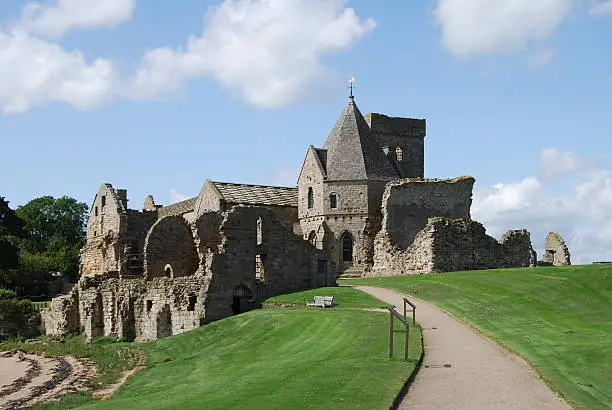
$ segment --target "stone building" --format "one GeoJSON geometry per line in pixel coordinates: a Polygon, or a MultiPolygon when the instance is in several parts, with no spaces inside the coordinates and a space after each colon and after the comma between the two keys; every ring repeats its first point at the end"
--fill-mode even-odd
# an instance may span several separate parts
{"type": "Polygon", "coordinates": [[[561,235],[555,232],[550,232],[545,239],[545,252],[543,256],[543,263],[547,265],[560,266],[571,265],[570,254],[565,242],[561,235]]]}
{"type": "Polygon", "coordinates": [[[142,210],[129,209],[127,191],[103,184],[92,202],[87,229],[87,242],[81,253],[81,278],[70,294],[56,298],[42,315],[47,334],[56,335],[82,331],[89,337],[115,335],[130,340],[150,340],[190,330],[203,324],[249,310],[267,297],[306,288],[335,285],[338,275],[367,276],[429,273],[469,269],[528,266],[533,263],[530,235],[526,230],[508,231],[500,242],[487,235],[483,226],[469,217],[474,178],[424,179],[424,156],[425,120],[393,117],[375,113],[362,116],[352,96],[321,149],[309,146],[296,187],[278,187],[206,181],[197,196],[169,206],[158,206],[150,195],[146,198],[142,210]]]}

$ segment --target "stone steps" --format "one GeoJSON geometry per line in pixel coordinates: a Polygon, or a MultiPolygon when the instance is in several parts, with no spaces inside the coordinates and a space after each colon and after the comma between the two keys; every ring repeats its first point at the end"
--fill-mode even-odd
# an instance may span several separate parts
{"type": "Polygon", "coordinates": [[[363,269],[357,268],[349,268],[338,275],[337,279],[339,280],[346,279],[354,279],[361,278],[363,275],[363,269]]]}

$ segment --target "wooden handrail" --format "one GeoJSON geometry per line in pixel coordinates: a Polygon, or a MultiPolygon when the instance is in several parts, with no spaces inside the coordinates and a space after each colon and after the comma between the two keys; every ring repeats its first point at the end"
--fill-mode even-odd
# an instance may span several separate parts
{"type": "Polygon", "coordinates": [[[407,304],[411,306],[412,308],[412,321],[414,326],[416,324],[415,319],[415,317],[416,305],[411,302],[406,298],[403,298],[404,306],[403,305],[404,313],[404,318],[406,318],[407,308],[407,304]]]}
{"type": "Polygon", "coordinates": [[[405,333],[405,339],[404,360],[408,361],[409,332],[410,324],[401,314],[395,310],[394,306],[389,306],[388,309],[390,313],[389,344],[390,342],[389,349],[390,347],[389,355],[391,360],[393,357],[394,333],[405,333]],[[401,323],[404,324],[405,328],[404,330],[394,330],[394,317],[400,320],[401,323]]]}

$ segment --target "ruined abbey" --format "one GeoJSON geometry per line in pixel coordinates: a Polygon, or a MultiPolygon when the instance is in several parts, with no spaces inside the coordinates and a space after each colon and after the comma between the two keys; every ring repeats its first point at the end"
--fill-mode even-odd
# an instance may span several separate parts
{"type": "Polygon", "coordinates": [[[508,231],[499,241],[487,235],[483,226],[469,217],[474,178],[465,176],[452,179],[424,179],[424,141],[426,134],[426,120],[392,117],[374,113],[362,116],[352,96],[322,148],[308,147],[296,187],[278,187],[206,181],[196,197],[168,206],[157,205],[151,196],[147,197],[141,210],[128,209],[127,191],[103,183],[92,203],[87,230],[87,242],[81,257],[81,278],[68,295],[57,297],[42,314],[46,333],[52,335],[83,331],[88,338],[113,335],[128,340],[151,340],[182,332],[257,307],[266,297],[307,288],[335,285],[338,277],[404,275],[475,269],[534,266],[536,260],[527,230],[508,231]]]}

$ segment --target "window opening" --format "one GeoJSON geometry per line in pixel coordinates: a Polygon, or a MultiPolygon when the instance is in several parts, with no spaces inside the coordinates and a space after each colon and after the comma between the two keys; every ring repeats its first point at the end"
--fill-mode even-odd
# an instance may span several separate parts
{"type": "Polygon", "coordinates": [[[152,310],[152,306],[153,304],[152,300],[147,300],[146,303],[146,311],[149,312],[152,310]]]}
{"type": "Polygon", "coordinates": [[[312,187],[309,187],[308,190],[308,209],[312,209],[314,206],[314,196],[312,187]]]}
{"type": "Polygon", "coordinates": [[[263,242],[263,226],[262,219],[260,216],[257,221],[257,245],[261,245],[263,242]]]}
{"type": "Polygon", "coordinates": [[[95,216],[97,217],[99,214],[99,210],[97,206],[96,206],[94,210],[95,210],[95,216]]]}
{"type": "Polygon", "coordinates": [[[396,157],[397,161],[403,161],[403,152],[402,148],[398,147],[396,149],[396,157]]]}
{"type": "Polygon", "coordinates": [[[197,302],[197,296],[192,294],[193,295],[189,295],[188,302],[188,306],[187,310],[190,311],[195,311],[195,306],[197,302]]]}
{"type": "Polygon", "coordinates": [[[265,268],[264,264],[266,255],[263,255],[257,254],[255,258],[255,279],[258,280],[263,281],[265,276],[265,268]]]}
{"type": "Polygon", "coordinates": [[[345,234],[342,239],[342,258],[343,262],[351,262],[353,259],[353,242],[351,237],[347,234],[345,234]]]}
{"type": "Polygon", "coordinates": [[[333,194],[330,194],[330,208],[332,209],[336,209],[337,207],[337,196],[335,193],[331,193],[333,194]]]}
{"type": "Polygon", "coordinates": [[[104,194],[101,198],[101,205],[103,208],[106,204],[106,197],[104,194]]]}

